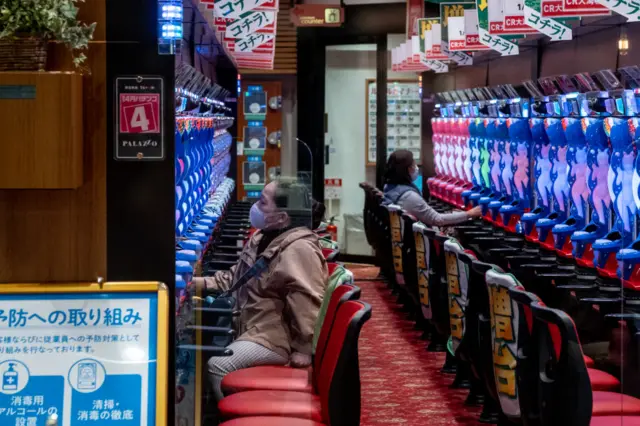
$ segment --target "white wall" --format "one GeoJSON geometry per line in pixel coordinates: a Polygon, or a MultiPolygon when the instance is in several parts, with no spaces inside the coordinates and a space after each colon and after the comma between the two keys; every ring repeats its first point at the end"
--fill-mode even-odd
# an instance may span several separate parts
{"type": "MultiPolygon", "coordinates": [[[[340,202],[333,202],[334,215],[337,211],[340,220],[343,214],[353,214],[362,213],[364,202],[364,194],[357,184],[364,181],[375,184],[375,167],[366,167],[365,149],[366,123],[365,119],[366,109],[366,79],[376,79],[376,46],[372,44],[328,46],[326,53],[325,96],[325,111],[328,115],[328,131],[325,137],[325,142],[330,145],[329,164],[325,165],[325,178],[341,178],[343,182],[343,193],[340,202]]],[[[389,35],[388,44],[389,50],[402,42],[405,35],[389,35]]],[[[412,74],[389,72],[388,78],[412,78],[412,74]]],[[[343,234],[344,223],[341,219],[338,224],[341,234],[343,234]]]]}

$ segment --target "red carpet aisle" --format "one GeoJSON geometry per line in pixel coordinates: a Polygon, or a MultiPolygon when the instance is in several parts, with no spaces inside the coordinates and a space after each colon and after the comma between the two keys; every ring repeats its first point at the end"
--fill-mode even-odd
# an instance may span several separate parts
{"type": "MultiPolygon", "coordinates": [[[[403,425],[410,426],[442,426],[456,425],[475,426],[480,424],[477,420],[480,409],[463,406],[468,392],[448,389],[454,378],[438,373],[444,362],[444,353],[435,354],[425,351],[426,342],[419,340],[420,332],[413,330],[414,322],[408,321],[396,304],[385,284],[380,282],[359,281],[355,284],[362,288],[361,299],[371,304],[373,311],[372,319],[365,325],[361,338],[360,353],[360,362],[362,393],[362,415],[361,426],[403,425]]],[[[354,265],[348,265],[357,279],[375,278],[378,273],[377,268],[354,265]]]]}

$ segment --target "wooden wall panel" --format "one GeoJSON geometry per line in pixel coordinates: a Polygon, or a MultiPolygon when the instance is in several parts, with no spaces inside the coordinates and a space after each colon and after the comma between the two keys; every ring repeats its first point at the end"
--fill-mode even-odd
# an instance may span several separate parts
{"type": "Polygon", "coordinates": [[[455,70],[455,88],[458,89],[472,88],[486,85],[487,75],[487,64],[481,64],[474,66],[470,66],[460,67],[455,70]]]}
{"type": "Polygon", "coordinates": [[[431,93],[436,93],[443,92],[455,89],[455,73],[448,73],[444,74],[435,74],[427,87],[424,80],[423,82],[423,97],[427,96],[431,93]]]}
{"type": "Polygon", "coordinates": [[[512,57],[506,57],[498,58],[489,62],[489,85],[492,86],[502,84],[512,84],[516,85],[526,80],[532,80],[531,76],[533,61],[537,60],[536,49],[531,49],[525,50],[524,48],[520,55],[512,57]]]}
{"type": "MultiPolygon", "coordinates": [[[[237,120],[238,132],[238,142],[244,141],[244,129],[247,125],[247,121],[243,113],[244,109],[244,98],[243,94],[249,85],[262,85],[267,95],[267,102],[272,96],[282,96],[282,82],[276,81],[242,80],[242,94],[238,98],[238,115],[237,120]]],[[[281,165],[281,149],[268,143],[262,160],[266,163],[266,181],[269,182],[268,172],[270,167],[276,167],[281,165]]],[[[282,130],[282,110],[275,111],[267,107],[267,112],[264,125],[267,129],[267,136],[271,133],[277,131],[282,130]]],[[[237,155],[237,192],[238,200],[241,200],[248,194],[243,185],[243,164],[246,160],[246,156],[242,155],[237,155]]],[[[289,141],[283,141],[284,144],[289,141]]]]}
{"type": "Polygon", "coordinates": [[[297,31],[291,20],[290,15],[291,7],[289,2],[280,2],[279,11],[277,19],[277,23],[276,42],[274,64],[273,70],[262,70],[240,69],[241,75],[279,74],[286,74],[295,75],[297,72],[297,31]]]}
{"type": "Polygon", "coordinates": [[[542,58],[540,76],[552,76],[560,74],[573,74],[581,72],[592,72],[608,68],[614,69],[616,65],[618,32],[617,27],[578,37],[572,41],[556,43],[546,46],[542,58]]]}
{"type": "MultiPolygon", "coordinates": [[[[105,276],[106,272],[106,47],[105,41],[106,21],[106,0],[94,0],[81,4],[80,19],[90,22],[97,22],[96,32],[88,53],[87,65],[92,74],[84,77],[83,96],[84,124],[84,185],[76,190],[0,190],[0,282],[50,282],[95,280],[97,276],[105,276]]],[[[71,70],[69,56],[62,46],[52,46],[48,68],[58,70],[71,70]]]]}

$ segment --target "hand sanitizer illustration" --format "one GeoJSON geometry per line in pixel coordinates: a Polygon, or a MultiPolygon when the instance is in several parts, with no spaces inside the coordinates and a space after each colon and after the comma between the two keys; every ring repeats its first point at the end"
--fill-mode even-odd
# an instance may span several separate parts
{"type": "Polygon", "coordinates": [[[78,374],[77,383],[78,389],[89,390],[96,389],[97,383],[97,367],[96,363],[90,362],[80,363],[78,366],[78,374]]]}
{"type": "Polygon", "coordinates": [[[7,371],[3,373],[2,382],[2,390],[7,391],[18,391],[18,373],[15,369],[15,363],[9,363],[9,367],[7,371]]]}

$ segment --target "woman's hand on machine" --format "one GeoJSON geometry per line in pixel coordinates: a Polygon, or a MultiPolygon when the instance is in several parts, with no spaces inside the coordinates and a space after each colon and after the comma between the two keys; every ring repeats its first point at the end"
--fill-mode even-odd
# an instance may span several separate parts
{"type": "Polygon", "coordinates": [[[474,218],[481,217],[482,215],[482,208],[479,206],[477,206],[467,211],[467,216],[470,218],[474,218]]]}
{"type": "Polygon", "coordinates": [[[290,366],[296,368],[303,368],[307,367],[311,365],[312,359],[310,355],[303,354],[298,352],[293,352],[290,357],[290,366]]]}

